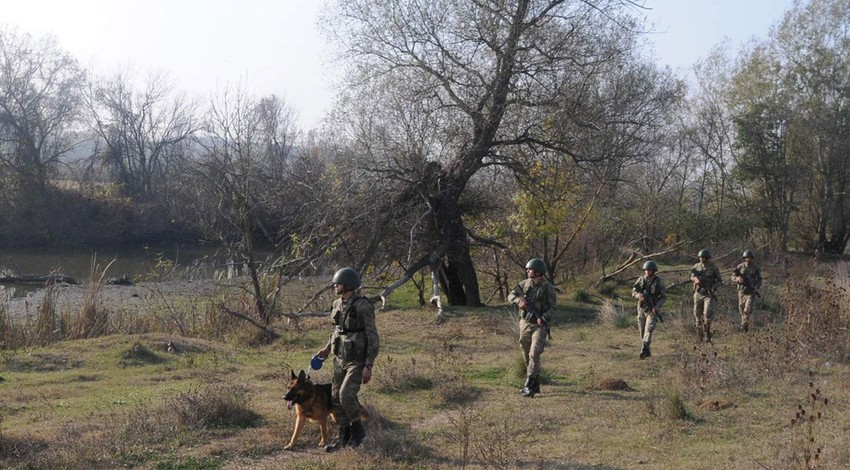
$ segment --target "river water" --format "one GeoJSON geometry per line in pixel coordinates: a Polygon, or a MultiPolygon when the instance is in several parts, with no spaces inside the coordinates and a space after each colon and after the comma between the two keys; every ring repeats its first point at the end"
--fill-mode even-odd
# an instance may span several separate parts
{"type": "MultiPolygon", "coordinates": [[[[107,246],[94,248],[78,247],[74,248],[62,247],[0,249],[0,276],[44,275],[57,273],[72,277],[82,284],[94,277],[99,278],[105,269],[104,279],[127,277],[137,282],[164,279],[217,279],[238,275],[241,267],[233,261],[221,247],[192,245],[183,246],[174,244],[157,246],[107,246]]],[[[41,287],[30,285],[0,285],[0,299],[24,296],[41,287]]]]}

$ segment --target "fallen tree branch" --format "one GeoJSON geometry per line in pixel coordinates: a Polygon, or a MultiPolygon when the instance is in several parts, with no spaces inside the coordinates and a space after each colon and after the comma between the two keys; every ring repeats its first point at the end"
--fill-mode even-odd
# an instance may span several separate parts
{"type": "Polygon", "coordinates": [[[236,311],[232,310],[228,308],[223,304],[217,304],[217,308],[221,311],[227,314],[231,315],[246,321],[253,325],[265,333],[270,340],[274,340],[279,338],[279,334],[272,329],[267,326],[260,323],[255,319],[249,316],[236,311]]]}
{"type": "Polygon", "coordinates": [[[620,264],[615,270],[610,273],[604,275],[595,283],[598,285],[606,281],[611,279],[616,275],[626,270],[635,264],[645,260],[653,259],[660,256],[680,249],[684,246],[694,243],[697,240],[687,240],[678,242],[661,251],[653,253],[647,255],[643,255],[636,251],[631,251],[628,259],[620,264]]]}
{"type": "Polygon", "coordinates": [[[0,284],[45,284],[52,283],[56,284],[61,283],[76,285],[81,284],[77,280],[69,276],[58,274],[51,274],[47,275],[32,275],[10,276],[0,277],[0,284]]]}

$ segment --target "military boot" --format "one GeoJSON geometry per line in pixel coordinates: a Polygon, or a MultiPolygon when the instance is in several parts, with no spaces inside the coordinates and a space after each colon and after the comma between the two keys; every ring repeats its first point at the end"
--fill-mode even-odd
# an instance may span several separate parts
{"type": "Polygon", "coordinates": [[[350,439],[348,445],[351,447],[358,447],[362,442],[366,436],[366,432],[362,422],[358,420],[351,425],[351,430],[350,439]]]}
{"type": "Polygon", "coordinates": [[[325,451],[330,453],[340,449],[347,446],[351,439],[352,434],[351,427],[347,424],[338,424],[337,434],[334,440],[330,444],[325,446],[325,451]]]}
{"type": "Polygon", "coordinates": [[[748,323],[742,323],[740,327],[740,332],[745,333],[749,332],[748,331],[748,323]]]}
{"type": "Polygon", "coordinates": [[[650,343],[648,342],[643,342],[643,344],[642,349],[639,356],[641,360],[642,359],[646,358],[651,357],[650,347],[650,343]]]}
{"type": "Polygon", "coordinates": [[[535,392],[535,379],[531,377],[528,377],[523,388],[520,392],[522,396],[530,398],[534,396],[535,392]]]}

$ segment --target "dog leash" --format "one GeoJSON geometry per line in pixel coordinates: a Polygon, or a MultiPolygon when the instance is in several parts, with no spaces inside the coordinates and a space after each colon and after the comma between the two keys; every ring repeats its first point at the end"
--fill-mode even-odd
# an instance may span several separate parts
{"type": "MultiPolygon", "coordinates": [[[[313,355],[311,359],[307,370],[310,371],[317,371],[321,369],[326,358],[321,358],[317,355],[313,355]]],[[[311,374],[308,371],[308,376],[311,374]]]]}

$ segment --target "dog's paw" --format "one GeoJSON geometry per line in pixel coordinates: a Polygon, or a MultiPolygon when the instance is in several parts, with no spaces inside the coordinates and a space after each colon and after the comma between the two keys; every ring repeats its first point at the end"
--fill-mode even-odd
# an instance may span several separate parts
{"type": "Polygon", "coordinates": [[[295,443],[291,443],[287,445],[282,449],[287,450],[293,450],[294,444],[295,443]]]}

